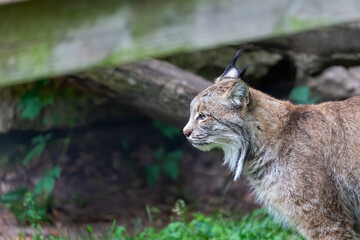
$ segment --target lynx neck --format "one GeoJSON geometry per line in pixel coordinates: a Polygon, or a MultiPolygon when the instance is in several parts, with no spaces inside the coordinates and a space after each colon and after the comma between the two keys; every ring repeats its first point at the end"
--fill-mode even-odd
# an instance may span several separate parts
{"type": "Polygon", "coordinates": [[[278,100],[266,94],[261,92],[254,89],[250,89],[250,93],[251,99],[249,105],[249,109],[247,117],[247,122],[249,126],[252,137],[253,152],[253,156],[255,157],[266,149],[276,154],[280,143],[282,139],[282,134],[288,123],[291,111],[296,107],[288,101],[284,101],[278,100]]]}

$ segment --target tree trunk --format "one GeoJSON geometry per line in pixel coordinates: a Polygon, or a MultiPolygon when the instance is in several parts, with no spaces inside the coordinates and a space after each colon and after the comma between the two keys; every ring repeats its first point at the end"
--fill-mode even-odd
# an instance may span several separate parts
{"type": "Polygon", "coordinates": [[[120,103],[137,108],[149,116],[163,122],[180,127],[183,127],[187,121],[189,116],[189,105],[192,99],[201,91],[210,85],[210,82],[198,76],[183,70],[169,63],[152,59],[116,67],[99,68],[95,70],[77,74],[69,77],[69,81],[81,88],[94,93],[109,97],[116,98],[120,103]]]}

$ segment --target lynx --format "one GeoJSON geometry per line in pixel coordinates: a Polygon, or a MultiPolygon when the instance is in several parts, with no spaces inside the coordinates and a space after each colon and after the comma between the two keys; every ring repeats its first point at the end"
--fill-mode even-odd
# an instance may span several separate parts
{"type": "Polygon", "coordinates": [[[204,151],[219,147],[224,153],[224,161],[234,173],[235,181],[243,172],[259,201],[278,219],[286,225],[293,226],[307,239],[359,239],[360,211],[360,97],[354,97],[344,101],[328,102],[315,105],[294,105],[290,102],[278,100],[248,86],[242,79],[247,67],[241,70],[235,65],[241,51],[238,51],[232,62],[214,84],[197,95],[191,102],[189,121],[183,130],[184,134],[193,146],[204,151]]]}

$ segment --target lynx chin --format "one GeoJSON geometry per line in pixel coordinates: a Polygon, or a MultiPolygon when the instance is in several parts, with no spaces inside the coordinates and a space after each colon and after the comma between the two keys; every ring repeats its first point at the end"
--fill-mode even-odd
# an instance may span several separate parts
{"type": "Polygon", "coordinates": [[[205,152],[216,147],[224,151],[224,162],[234,174],[236,180],[243,173],[255,192],[259,201],[278,219],[287,225],[294,226],[306,239],[323,239],[330,240],[360,239],[360,97],[354,97],[344,101],[328,102],[316,105],[294,105],[287,101],[280,101],[249,87],[241,80],[247,68],[241,70],[234,65],[241,52],[238,50],[232,62],[214,84],[203,91],[194,98],[190,107],[190,118],[183,132],[193,146],[205,152]]]}

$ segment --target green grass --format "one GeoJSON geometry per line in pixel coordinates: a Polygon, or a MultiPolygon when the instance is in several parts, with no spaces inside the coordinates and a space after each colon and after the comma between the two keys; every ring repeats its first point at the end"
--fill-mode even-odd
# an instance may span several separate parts
{"type": "Polygon", "coordinates": [[[271,239],[275,240],[296,239],[302,239],[299,235],[292,231],[286,231],[279,224],[272,221],[270,217],[266,215],[264,211],[256,210],[251,214],[242,219],[237,221],[235,220],[227,219],[220,215],[209,216],[205,216],[202,214],[195,214],[194,219],[188,222],[181,221],[173,222],[157,232],[152,228],[147,228],[142,232],[135,236],[130,236],[126,234],[126,230],[124,228],[122,237],[116,239],[143,240],[147,239],[156,240],[175,240],[179,239],[190,240],[218,240],[225,239],[229,240],[250,239],[271,239]]]}
{"type": "MultiPolygon", "coordinates": [[[[186,221],[184,216],[179,216],[179,220],[170,223],[159,231],[152,227],[148,227],[139,233],[132,235],[128,233],[125,227],[121,226],[116,226],[116,221],[114,221],[109,231],[99,238],[93,234],[93,230],[89,225],[83,237],[77,238],[75,240],[82,240],[86,239],[97,240],[168,240],[243,240],[260,240],[267,240],[302,240],[303,238],[293,231],[282,228],[281,225],[275,222],[266,214],[264,210],[256,210],[240,220],[229,219],[220,214],[211,216],[207,216],[198,213],[193,215],[192,220],[186,221]]],[[[51,240],[73,240],[66,237],[50,237],[51,240]]],[[[43,238],[34,238],[38,240],[43,238]]]]}
{"type": "MultiPolygon", "coordinates": [[[[185,202],[181,199],[176,202],[173,211],[177,216],[175,222],[174,220],[164,227],[158,230],[151,226],[146,228],[135,234],[130,234],[125,227],[116,225],[115,219],[112,225],[108,231],[101,234],[101,237],[96,236],[91,226],[87,226],[81,237],[73,238],[65,236],[58,237],[48,236],[45,238],[42,233],[43,232],[41,224],[42,217],[38,212],[34,196],[32,192],[27,192],[25,196],[24,209],[23,209],[26,222],[30,223],[34,231],[33,240],[42,240],[46,239],[55,240],[115,240],[235,240],[248,239],[246,240],[258,239],[281,240],[302,239],[298,234],[291,230],[284,230],[281,225],[275,222],[268,216],[264,210],[255,210],[250,214],[240,219],[234,217],[226,217],[220,213],[209,216],[198,213],[193,214],[191,220],[187,220],[189,216],[185,202]]],[[[156,213],[158,210],[145,206],[147,211],[150,224],[153,225],[153,217],[152,212],[156,213]]],[[[24,239],[20,233],[19,239],[24,239]]]]}

